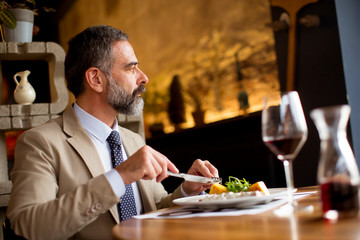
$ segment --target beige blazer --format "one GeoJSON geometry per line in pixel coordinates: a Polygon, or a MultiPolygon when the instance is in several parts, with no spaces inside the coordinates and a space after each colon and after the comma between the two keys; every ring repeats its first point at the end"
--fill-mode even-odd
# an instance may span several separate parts
{"type": "MultiPolygon", "coordinates": [[[[113,191],[104,174],[104,169],[93,142],[81,125],[71,106],[64,112],[63,116],[50,121],[43,125],[31,129],[21,134],[17,142],[15,152],[15,164],[11,174],[13,185],[7,215],[16,234],[21,235],[28,239],[88,239],[112,239],[111,232],[114,225],[119,222],[116,207],[119,199],[113,191]]],[[[179,188],[172,194],[167,194],[162,185],[154,180],[139,180],[138,184],[144,211],[147,212],[172,205],[172,200],[182,196],[179,188]]],[[[145,144],[142,138],[129,130],[120,127],[120,133],[126,153],[130,156],[145,144]]]]}

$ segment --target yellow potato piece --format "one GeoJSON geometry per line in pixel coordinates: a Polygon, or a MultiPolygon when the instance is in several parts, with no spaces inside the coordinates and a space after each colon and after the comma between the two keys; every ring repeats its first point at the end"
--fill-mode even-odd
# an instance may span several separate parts
{"type": "Polygon", "coordinates": [[[228,192],[227,188],[225,188],[227,187],[223,185],[218,183],[216,183],[212,185],[210,189],[209,194],[220,194],[226,192],[228,192]]]}
{"type": "Polygon", "coordinates": [[[268,189],[263,181],[258,181],[260,182],[257,182],[251,185],[249,188],[250,191],[257,191],[257,190],[262,192],[265,195],[270,195],[270,193],[268,189]]]}

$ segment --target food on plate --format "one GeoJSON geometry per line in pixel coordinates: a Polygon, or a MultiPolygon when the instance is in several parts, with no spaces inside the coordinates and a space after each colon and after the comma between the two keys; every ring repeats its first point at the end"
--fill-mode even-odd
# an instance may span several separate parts
{"type": "Polygon", "coordinates": [[[250,188],[250,183],[243,178],[242,180],[239,179],[235,177],[231,176],[229,176],[229,181],[225,183],[226,187],[229,192],[236,192],[234,193],[240,192],[244,192],[248,191],[249,186],[250,188]]]}
{"type": "Polygon", "coordinates": [[[264,194],[259,191],[247,191],[242,192],[236,192],[238,193],[232,192],[224,192],[220,194],[210,194],[201,199],[199,199],[199,202],[208,202],[221,200],[225,200],[234,199],[242,197],[247,197],[252,196],[250,197],[257,196],[264,196],[264,194]]]}
{"type": "Polygon", "coordinates": [[[253,184],[249,187],[249,191],[258,191],[262,192],[265,196],[268,195],[270,195],[270,193],[268,189],[263,181],[258,181],[260,182],[257,182],[253,184]]]}
{"type": "Polygon", "coordinates": [[[225,185],[219,184],[221,183],[216,183],[211,186],[209,194],[198,200],[200,202],[210,202],[215,201],[228,200],[245,197],[262,196],[267,196],[271,194],[263,181],[259,181],[251,185],[245,178],[241,179],[235,178],[237,177],[230,176],[229,181],[225,183],[225,185]]]}
{"type": "Polygon", "coordinates": [[[228,192],[227,188],[225,188],[227,187],[219,183],[216,183],[212,185],[210,189],[209,194],[220,194],[228,192]]]}
{"type": "Polygon", "coordinates": [[[208,195],[201,199],[199,199],[199,202],[205,202],[223,200],[235,199],[236,198],[254,196],[266,196],[271,194],[263,181],[259,181],[251,185],[245,178],[241,179],[234,177],[230,176],[229,181],[225,183],[225,185],[218,183],[213,184],[210,189],[209,195],[208,195]]]}
{"type": "MultiPolygon", "coordinates": [[[[229,181],[225,183],[225,186],[221,184],[217,183],[212,185],[212,186],[209,193],[210,195],[215,194],[232,193],[254,192],[258,191],[262,193],[261,195],[270,195],[270,193],[268,189],[263,181],[259,181],[253,184],[250,184],[245,178],[241,179],[235,178],[237,177],[229,176],[229,181]]],[[[241,195],[245,195],[247,194],[243,194],[241,195]]]]}

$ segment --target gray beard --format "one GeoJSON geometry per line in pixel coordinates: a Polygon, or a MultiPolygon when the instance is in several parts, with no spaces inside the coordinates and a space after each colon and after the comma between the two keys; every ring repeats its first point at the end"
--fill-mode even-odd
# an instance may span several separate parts
{"type": "Polygon", "coordinates": [[[145,86],[141,85],[131,94],[126,93],[120,86],[118,86],[111,76],[109,77],[108,78],[108,91],[107,100],[110,105],[118,112],[122,114],[129,115],[137,115],[137,116],[141,115],[144,106],[144,102],[142,98],[143,97],[137,96],[139,92],[140,93],[145,92],[145,86]]]}

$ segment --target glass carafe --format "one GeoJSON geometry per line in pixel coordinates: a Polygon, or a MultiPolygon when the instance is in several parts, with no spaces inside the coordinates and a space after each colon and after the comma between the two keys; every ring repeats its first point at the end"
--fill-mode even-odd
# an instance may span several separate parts
{"type": "Polygon", "coordinates": [[[334,218],[352,216],[358,215],[359,207],[359,170],[353,153],[347,138],[346,129],[350,114],[350,106],[346,105],[340,105],[336,106],[326,107],[312,110],[310,114],[317,128],[321,142],[320,149],[320,156],[317,179],[321,187],[321,197],[323,213],[325,218],[334,218]]]}

